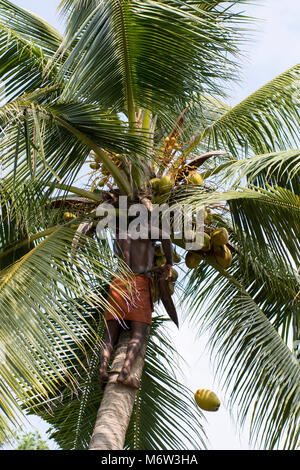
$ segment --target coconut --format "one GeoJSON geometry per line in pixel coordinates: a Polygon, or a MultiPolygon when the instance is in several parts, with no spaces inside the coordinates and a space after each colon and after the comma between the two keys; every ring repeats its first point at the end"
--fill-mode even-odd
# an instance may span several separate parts
{"type": "Polygon", "coordinates": [[[190,173],[188,177],[188,184],[197,185],[202,185],[203,183],[203,177],[195,171],[194,171],[190,173]]]}
{"type": "Polygon", "coordinates": [[[223,269],[227,269],[231,266],[232,262],[232,257],[231,252],[227,246],[226,245],[222,245],[215,248],[214,249],[214,254],[217,262],[223,269]]]}
{"type": "Polygon", "coordinates": [[[197,253],[193,252],[189,251],[191,252],[188,252],[185,258],[185,262],[186,266],[190,269],[195,269],[200,263],[202,259],[200,255],[197,253]]]}
{"type": "Polygon", "coordinates": [[[150,184],[153,191],[157,191],[159,190],[160,178],[153,178],[150,180],[150,184]]]}
{"type": "Polygon", "coordinates": [[[65,221],[69,221],[76,218],[76,215],[72,213],[68,212],[65,212],[63,216],[63,217],[65,221]]]}
{"type": "Polygon", "coordinates": [[[227,229],[223,227],[214,231],[211,237],[212,241],[212,245],[215,247],[225,245],[228,243],[229,239],[229,235],[227,230],[225,230],[227,229]]]}
{"type": "Polygon", "coordinates": [[[211,248],[211,238],[208,234],[204,232],[203,237],[203,244],[201,248],[200,249],[201,251],[206,252],[210,250],[211,248]]]}
{"type": "Polygon", "coordinates": [[[174,182],[171,176],[167,174],[160,179],[158,186],[158,190],[160,194],[169,194],[172,189],[174,185],[174,182]]]}
{"type": "Polygon", "coordinates": [[[177,270],[173,268],[172,271],[172,275],[171,279],[174,283],[175,282],[178,280],[179,274],[177,270]]]}
{"type": "Polygon", "coordinates": [[[155,247],[154,254],[156,257],[160,257],[164,256],[164,252],[162,246],[163,245],[158,245],[155,247]]]}
{"type": "Polygon", "coordinates": [[[172,282],[168,282],[168,285],[171,296],[172,295],[174,294],[175,290],[174,284],[172,282]]]}
{"type": "Polygon", "coordinates": [[[161,266],[165,265],[167,260],[166,259],[164,256],[160,256],[156,258],[155,261],[155,265],[157,266],[161,266]]]}
{"type": "Polygon", "coordinates": [[[220,406],[220,401],[216,394],[212,391],[203,389],[199,389],[195,394],[195,400],[198,406],[202,409],[206,411],[218,411],[218,410],[220,406]]]}
{"type": "Polygon", "coordinates": [[[174,263],[180,263],[181,261],[181,257],[174,249],[173,254],[173,259],[174,263]]]}

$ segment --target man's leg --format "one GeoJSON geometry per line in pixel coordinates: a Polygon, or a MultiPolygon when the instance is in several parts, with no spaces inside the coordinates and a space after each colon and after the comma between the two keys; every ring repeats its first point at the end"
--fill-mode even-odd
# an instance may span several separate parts
{"type": "Polygon", "coordinates": [[[148,324],[140,322],[131,321],[131,339],[128,346],[127,351],[126,357],[124,362],[122,370],[117,380],[121,383],[138,389],[140,384],[138,380],[134,377],[130,375],[132,366],[134,362],[141,350],[146,338],[148,328],[148,324]]]}
{"type": "Polygon", "coordinates": [[[120,321],[116,320],[107,320],[107,331],[103,346],[100,362],[100,383],[102,388],[104,388],[108,380],[108,374],[107,369],[109,361],[115,345],[117,343],[121,329],[120,321]]]}

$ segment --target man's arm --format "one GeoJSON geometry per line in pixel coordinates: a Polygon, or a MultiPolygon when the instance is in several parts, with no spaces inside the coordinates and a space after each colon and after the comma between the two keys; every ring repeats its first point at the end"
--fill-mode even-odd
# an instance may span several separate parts
{"type": "Polygon", "coordinates": [[[116,239],[115,242],[115,250],[117,255],[130,267],[130,240],[127,239],[123,240],[125,239],[119,240],[121,239],[116,239]]]}

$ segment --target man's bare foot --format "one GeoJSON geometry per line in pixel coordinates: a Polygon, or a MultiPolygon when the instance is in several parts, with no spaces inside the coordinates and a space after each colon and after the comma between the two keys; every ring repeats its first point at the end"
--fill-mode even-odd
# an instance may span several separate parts
{"type": "Polygon", "coordinates": [[[118,382],[122,384],[130,387],[135,389],[139,389],[140,385],[140,383],[138,379],[135,376],[131,375],[127,368],[123,368],[117,379],[118,382]]]}
{"type": "Polygon", "coordinates": [[[100,370],[100,385],[102,389],[104,389],[107,383],[109,378],[107,370],[108,369],[102,368],[100,370]]]}

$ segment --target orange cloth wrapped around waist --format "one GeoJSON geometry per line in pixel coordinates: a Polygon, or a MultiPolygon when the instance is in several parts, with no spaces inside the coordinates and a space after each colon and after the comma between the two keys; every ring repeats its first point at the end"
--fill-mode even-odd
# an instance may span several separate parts
{"type": "Polygon", "coordinates": [[[116,319],[141,322],[151,325],[152,323],[152,313],[154,309],[152,294],[152,287],[153,283],[152,278],[144,274],[134,274],[131,285],[132,291],[129,291],[128,286],[128,281],[127,283],[115,278],[112,282],[109,293],[108,301],[113,309],[113,313],[109,311],[106,312],[106,320],[116,319]],[[128,294],[127,298],[122,297],[122,292],[128,294]]]}

